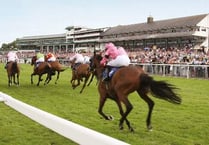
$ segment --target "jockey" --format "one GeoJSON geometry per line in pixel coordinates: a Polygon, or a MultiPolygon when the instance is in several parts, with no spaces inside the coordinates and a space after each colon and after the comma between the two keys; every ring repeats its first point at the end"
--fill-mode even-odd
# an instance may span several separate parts
{"type": "Polygon", "coordinates": [[[76,70],[77,66],[79,66],[79,65],[84,63],[84,58],[82,54],[78,53],[75,54],[75,55],[70,58],[71,63],[73,61],[74,61],[74,65],[72,67],[73,70],[76,70]]]}
{"type": "Polygon", "coordinates": [[[43,53],[39,52],[36,54],[37,59],[36,62],[36,69],[39,65],[39,64],[45,61],[45,57],[43,53]]]}
{"type": "Polygon", "coordinates": [[[104,66],[107,66],[103,74],[103,81],[108,80],[109,80],[109,78],[111,73],[114,73],[112,69],[110,72],[110,74],[108,73],[109,71],[109,69],[107,68],[127,66],[130,64],[130,60],[127,53],[126,52],[123,47],[119,47],[117,48],[113,43],[109,43],[105,45],[105,55],[101,61],[100,64],[104,66]]]}
{"type": "Polygon", "coordinates": [[[56,61],[56,57],[53,53],[49,52],[46,56],[46,60],[49,62],[53,62],[56,61]]]}
{"type": "Polygon", "coordinates": [[[9,51],[6,57],[7,57],[7,62],[5,66],[5,70],[7,67],[8,63],[14,61],[12,62],[17,62],[18,61],[18,57],[16,53],[16,51],[9,51]]]}
{"type": "Polygon", "coordinates": [[[86,64],[90,64],[90,57],[88,56],[84,56],[84,63],[86,64]]]}

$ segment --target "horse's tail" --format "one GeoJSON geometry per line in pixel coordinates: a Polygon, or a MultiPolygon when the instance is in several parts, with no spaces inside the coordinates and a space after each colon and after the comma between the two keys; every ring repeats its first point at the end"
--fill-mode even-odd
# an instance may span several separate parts
{"type": "Polygon", "coordinates": [[[166,100],[167,101],[172,103],[179,104],[181,103],[181,99],[178,95],[178,94],[175,93],[174,90],[179,89],[174,86],[175,85],[170,84],[165,81],[155,81],[152,77],[147,75],[148,74],[142,74],[140,77],[141,82],[140,84],[141,88],[139,89],[145,90],[150,89],[151,92],[154,97],[166,100]]]}

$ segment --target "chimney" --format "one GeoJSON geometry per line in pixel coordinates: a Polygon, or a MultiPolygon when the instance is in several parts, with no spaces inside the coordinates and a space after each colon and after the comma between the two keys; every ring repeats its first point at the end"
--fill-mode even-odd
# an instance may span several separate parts
{"type": "Polygon", "coordinates": [[[147,22],[148,24],[153,23],[154,19],[152,16],[148,16],[150,17],[147,17],[147,22]]]}

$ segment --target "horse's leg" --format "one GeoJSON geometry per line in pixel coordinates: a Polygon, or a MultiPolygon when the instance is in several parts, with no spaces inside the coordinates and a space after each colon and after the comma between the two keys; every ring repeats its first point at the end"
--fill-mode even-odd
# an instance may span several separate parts
{"type": "Polygon", "coordinates": [[[93,80],[94,76],[94,73],[92,71],[91,75],[92,73],[91,78],[88,84],[86,85],[89,86],[93,80]]]}
{"type": "Polygon", "coordinates": [[[42,81],[41,76],[42,78],[42,73],[40,76],[39,74],[37,86],[39,86],[40,82],[42,81]]]}
{"type": "Polygon", "coordinates": [[[60,71],[57,71],[57,77],[55,83],[56,85],[59,78],[60,71]]]}
{"type": "Polygon", "coordinates": [[[51,80],[51,75],[49,74],[47,74],[46,81],[45,79],[44,85],[48,84],[51,80]]]}
{"type": "Polygon", "coordinates": [[[10,74],[8,74],[8,86],[11,86],[12,82],[10,74]]]}
{"type": "Polygon", "coordinates": [[[75,83],[76,79],[74,75],[71,80],[71,84],[73,89],[75,89],[75,83]]]}
{"type": "Polygon", "coordinates": [[[17,79],[17,84],[19,87],[19,75],[18,73],[16,77],[17,79]]]}
{"type": "MultiPolygon", "coordinates": [[[[116,104],[117,103],[119,110],[119,111],[122,117],[124,114],[123,109],[121,104],[119,100],[115,100],[116,104]]],[[[126,123],[130,131],[132,132],[135,130],[131,127],[130,123],[126,117],[125,119],[126,123]]],[[[119,127],[120,130],[124,129],[123,128],[123,124],[120,124],[119,127]]]]}
{"type": "Polygon", "coordinates": [[[77,86],[81,85],[80,84],[80,77],[76,74],[74,74],[73,79],[73,83],[72,86],[74,90],[77,86]],[[77,80],[77,84],[75,84],[76,82],[77,80]]]}
{"type": "Polygon", "coordinates": [[[33,84],[33,75],[35,75],[33,72],[31,75],[31,84],[33,84]]]}
{"type": "Polygon", "coordinates": [[[100,91],[100,98],[98,112],[100,115],[103,115],[101,116],[107,120],[112,120],[112,117],[110,116],[105,115],[103,112],[103,108],[107,98],[106,95],[107,94],[102,94],[100,91]]]}
{"type": "Polygon", "coordinates": [[[78,86],[80,85],[80,78],[78,78],[76,79],[75,80],[73,86],[74,89],[78,86]],[[76,80],[77,80],[77,84],[75,84],[76,80]]]}
{"type": "Polygon", "coordinates": [[[148,105],[149,109],[146,121],[147,128],[150,132],[152,129],[151,120],[151,116],[154,105],[154,103],[146,94],[146,93],[141,92],[143,91],[137,91],[140,96],[148,105]]]}
{"type": "Polygon", "coordinates": [[[72,75],[71,82],[70,80],[73,90],[74,88],[75,80],[76,80],[74,71],[72,69],[72,75]]]}
{"type": "Polygon", "coordinates": [[[132,104],[130,102],[127,97],[128,96],[122,95],[124,96],[121,95],[119,96],[124,99],[120,100],[123,102],[126,108],[126,111],[124,113],[120,112],[122,116],[120,120],[119,127],[121,130],[123,127],[123,123],[125,119],[127,125],[128,125],[130,131],[134,131],[130,124],[130,123],[127,118],[127,117],[133,108],[132,104]]]}
{"type": "Polygon", "coordinates": [[[13,82],[14,84],[18,84],[16,82],[15,73],[13,76],[12,74],[13,82]]]}
{"type": "Polygon", "coordinates": [[[86,76],[84,82],[83,86],[80,92],[81,94],[83,92],[83,88],[84,89],[89,78],[89,76],[86,76]]]}

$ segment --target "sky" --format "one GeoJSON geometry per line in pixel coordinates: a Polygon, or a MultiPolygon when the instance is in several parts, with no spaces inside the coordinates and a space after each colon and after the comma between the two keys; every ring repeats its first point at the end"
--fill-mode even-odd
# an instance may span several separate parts
{"type": "Polygon", "coordinates": [[[152,16],[154,20],[162,20],[182,17],[203,14],[209,14],[209,0],[0,0],[0,48],[3,43],[9,43],[19,38],[27,36],[47,35],[54,34],[61,34],[66,32],[66,27],[71,26],[81,26],[91,28],[96,28],[111,27],[119,25],[126,25],[146,22],[148,16],[152,16]]]}

